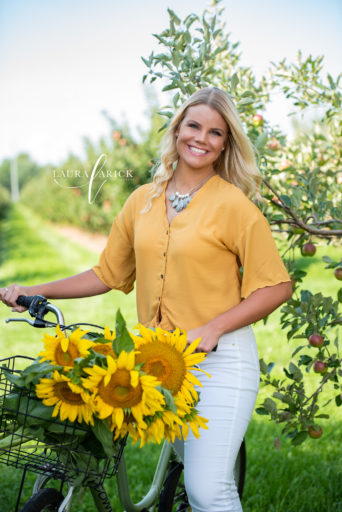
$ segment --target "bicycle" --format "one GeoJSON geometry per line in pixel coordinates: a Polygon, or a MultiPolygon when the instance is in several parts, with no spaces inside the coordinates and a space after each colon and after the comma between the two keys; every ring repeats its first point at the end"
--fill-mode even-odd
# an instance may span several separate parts
{"type": "MultiPolygon", "coordinates": [[[[105,460],[102,469],[94,474],[89,463],[78,477],[77,488],[74,484],[75,475],[71,478],[68,462],[62,461],[46,448],[39,451],[39,442],[33,437],[29,440],[37,443],[37,450],[28,455],[13,443],[7,450],[0,449],[0,463],[23,469],[15,512],[18,512],[25,478],[27,470],[38,473],[32,492],[31,498],[21,507],[20,512],[70,512],[77,490],[85,490],[89,488],[98,512],[114,512],[103,484],[105,479],[116,476],[120,503],[126,512],[185,512],[191,510],[182,480],[183,465],[177,458],[168,442],[164,441],[149,490],[138,503],[133,503],[130,493],[124,454],[126,439],[121,440],[114,458],[105,460]],[[59,489],[47,486],[52,479],[59,482],[59,489]],[[63,494],[65,485],[68,493],[63,494]]],[[[58,323],[63,330],[82,325],[101,327],[84,322],[65,326],[62,311],[40,295],[31,297],[19,296],[16,303],[27,308],[33,320],[26,318],[9,318],[5,322],[25,322],[35,327],[42,328],[55,327],[58,323]],[[46,320],[45,315],[51,311],[56,317],[57,323],[46,320]]],[[[3,400],[3,409],[6,409],[6,400],[13,386],[6,378],[6,372],[17,374],[16,364],[21,358],[33,360],[25,356],[14,356],[0,360],[0,396],[3,400]]],[[[246,467],[246,447],[243,439],[235,464],[234,475],[240,498],[242,498],[246,467]]],[[[0,436],[6,432],[6,417],[0,414],[0,436]]],[[[70,430],[66,433],[70,436],[70,430]]]]}

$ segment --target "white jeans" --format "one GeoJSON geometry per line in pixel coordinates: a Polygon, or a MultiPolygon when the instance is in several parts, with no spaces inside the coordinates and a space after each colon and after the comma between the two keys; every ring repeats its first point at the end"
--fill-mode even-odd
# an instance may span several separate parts
{"type": "Polygon", "coordinates": [[[251,325],[220,336],[217,351],[209,353],[206,359],[199,366],[210,374],[210,378],[200,372],[194,372],[204,386],[200,390],[200,400],[197,408],[200,415],[209,419],[208,430],[200,429],[200,436],[197,440],[190,431],[186,442],[176,440],[174,447],[184,461],[184,472],[185,484],[190,504],[193,512],[243,512],[234,479],[233,471],[236,458],[254,408],[259,387],[259,362],[255,338],[251,325]]]}

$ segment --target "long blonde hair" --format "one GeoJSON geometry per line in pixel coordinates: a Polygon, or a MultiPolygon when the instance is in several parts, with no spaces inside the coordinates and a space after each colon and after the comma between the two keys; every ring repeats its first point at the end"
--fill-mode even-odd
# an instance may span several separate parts
{"type": "Polygon", "coordinates": [[[178,110],[172,119],[168,128],[161,141],[161,159],[153,177],[153,185],[146,198],[147,203],[141,213],[149,211],[154,198],[159,197],[163,190],[163,183],[171,178],[178,159],[178,154],[176,148],[176,138],[175,134],[189,107],[194,105],[205,104],[217,111],[227,123],[228,133],[224,150],[213,165],[214,169],[222,178],[240,188],[249,198],[263,201],[260,191],[261,175],[256,163],[254,147],[245,133],[237,110],[233,102],[227,93],[216,87],[208,87],[199,90],[192,94],[178,110]]]}

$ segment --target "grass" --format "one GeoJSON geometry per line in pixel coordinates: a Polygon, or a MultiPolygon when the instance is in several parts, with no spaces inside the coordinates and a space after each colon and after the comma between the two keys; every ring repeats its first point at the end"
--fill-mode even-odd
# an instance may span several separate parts
{"type": "MultiPolygon", "coordinates": [[[[332,417],[322,425],[325,434],[318,440],[310,439],[298,447],[294,447],[280,435],[281,427],[254,413],[246,435],[248,466],[243,502],[244,512],[342,512],[342,465],[340,461],[341,427],[341,410],[329,404],[327,408],[332,417]],[[274,448],[274,440],[279,435],[282,447],[274,448]]],[[[58,279],[87,269],[97,262],[98,254],[83,249],[55,232],[29,211],[21,208],[13,210],[11,216],[0,224],[0,241],[1,287],[12,283],[33,284],[58,279]]],[[[136,323],[135,293],[126,296],[120,292],[113,292],[92,298],[56,301],[65,313],[67,322],[80,321],[89,321],[103,325],[114,326],[116,310],[119,306],[130,328],[136,323]]],[[[0,307],[0,357],[18,354],[34,355],[41,350],[41,333],[24,324],[14,323],[5,324],[3,320],[9,316],[23,318],[5,307],[0,307]]],[[[285,334],[280,327],[278,310],[269,317],[265,326],[261,321],[254,326],[260,357],[277,363],[274,371],[280,373],[282,367],[288,363],[296,342],[287,343],[285,334]]],[[[142,450],[129,445],[125,451],[133,498],[138,500],[148,487],[160,447],[148,446],[142,450]]],[[[323,271],[321,256],[327,254],[334,258],[341,258],[340,249],[321,245],[313,258],[300,258],[298,263],[308,271],[305,285],[312,291],[335,295],[340,285],[333,277],[331,269],[323,271]]],[[[6,510],[14,510],[20,479],[20,470],[0,465],[0,504],[7,504],[6,510]]],[[[113,510],[121,511],[116,495],[116,484],[114,480],[106,483],[106,487],[113,499],[113,510]]],[[[94,507],[91,497],[87,494],[82,504],[75,507],[78,512],[94,512],[94,507]]],[[[25,481],[23,500],[29,497],[35,476],[29,473],[25,481]]],[[[260,404],[271,391],[261,388],[257,403],[260,404]]]]}

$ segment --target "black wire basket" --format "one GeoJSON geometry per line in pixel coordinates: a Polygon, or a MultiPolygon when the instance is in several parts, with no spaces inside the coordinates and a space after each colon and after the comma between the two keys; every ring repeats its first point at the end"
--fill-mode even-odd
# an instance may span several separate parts
{"type": "Polygon", "coordinates": [[[40,441],[38,427],[36,433],[28,431],[40,417],[30,413],[29,409],[32,410],[32,401],[41,402],[36,396],[33,389],[20,389],[7,378],[7,374],[21,374],[17,368],[23,366],[23,363],[31,363],[33,359],[22,356],[13,356],[8,358],[0,360],[0,463],[12,466],[66,481],[75,481],[76,478],[87,479],[89,485],[102,483],[105,478],[110,478],[116,473],[125,444],[126,438],[122,439],[116,443],[116,451],[114,457],[97,457],[87,449],[87,439],[90,447],[94,445],[94,437],[89,427],[83,424],[71,422],[67,420],[63,422],[55,418],[48,420],[45,426],[51,434],[48,439],[44,438],[44,442],[40,441]],[[14,391],[18,397],[13,401],[14,391]],[[54,432],[59,434],[54,439],[54,432]],[[63,444],[60,440],[63,435],[63,444]]]}

